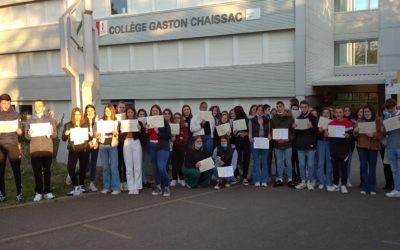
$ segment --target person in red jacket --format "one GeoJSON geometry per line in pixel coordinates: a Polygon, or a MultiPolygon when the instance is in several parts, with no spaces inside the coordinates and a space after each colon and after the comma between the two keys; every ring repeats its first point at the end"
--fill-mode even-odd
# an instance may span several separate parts
{"type": "Polygon", "coordinates": [[[175,113],[173,119],[174,123],[180,125],[179,135],[175,135],[175,139],[173,145],[171,162],[172,164],[172,180],[170,184],[171,187],[176,186],[177,183],[184,187],[186,185],[182,171],[182,166],[184,162],[185,154],[186,149],[188,140],[188,127],[185,126],[185,122],[182,118],[182,115],[179,113],[175,113]]]}

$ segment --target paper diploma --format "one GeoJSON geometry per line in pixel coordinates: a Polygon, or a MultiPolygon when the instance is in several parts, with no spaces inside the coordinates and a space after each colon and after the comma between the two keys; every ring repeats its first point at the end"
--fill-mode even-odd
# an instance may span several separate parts
{"type": "Polygon", "coordinates": [[[275,140],[288,140],[288,129],[273,129],[273,134],[272,138],[275,140]]]}
{"type": "Polygon", "coordinates": [[[244,119],[240,119],[238,120],[234,120],[233,123],[233,129],[237,131],[247,130],[246,120],[244,119]]]}
{"type": "Polygon", "coordinates": [[[361,122],[357,123],[357,125],[359,129],[359,134],[363,134],[372,133],[376,132],[376,124],[373,120],[373,122],[361,122]]]}
{"type": "Polygon", "coordinates": [[[16,132],[18,128],[18,118],[17,120],[9,121],[0,121],[0,133],[7,133],[16,132]]]}
{"type": "Polygon", "coordinates": [[[295,119],[295,124],[297,125],[295,129],[298,130],[305,130],[309,129],[309,126],[308,125],[310,121],[308,120],[310,119],[295,119]]]}
{"type": "Polygon", "coordinates": [[[222,136],[232,132],[231,129],[231,127],[229,123],[226,123],[218,126],[216,126],[216,131],[217,129],[218,136],[222,136]]]}
{"type": "Polygon", "coordinates": [[[97,123],[97,132],[100,133],[113,133],[111,132],[115,131],[115,121],[111,120],[99,120],[97,123]]]}
{"type": "Polygon", "coordinates": [[[320,117],[319,119],[318,126],[319,127],[323,128],[325,131],[328,127],[328,124],[333,120],[324,117],[320,117]]]}
{"type": "Polygon", "coordinates": [[[199,161],[200,165],[201,165],[199,169],[201,173],[214,168],[214,162],[210,156],[209,158],[207,158],[201,161],[199,161]]]}
{"type": "Polygon", "coordinates": [[[234,176],[233,167],[231,166],[227,166],[223,167],[218,167],[217,169],[218,173],[218,177],[221,178],[225,178],[234,176]]]}
{"type": "Polygon", "coordinates": [[[51,135],[51,129],[52,127],[50,123],[31,123],[30,125],[30,129],[31,137],[49,136],[51,135]]]}
{"type": "Polygon", "coordinates": [[[200,111],[199,116],[201,121],[202,120],[207,121],[211,121],[214,117],[212,116],[212,112],[210,111],[200,111]]]}
{"type": "Polygon", "coordinates": [[[329,137],[340,138],[345,138],[345,126],[339,126],[329,125],[328,127],[328,131],[329,137]]]}
{"type": "Polygon", "coordinates": [[[400,116],[397,116],[383,120],[383,123],[386,131],[392,131],[400,128],[400,116]]]}
{"type": "Polygon", "coordinates": [[[85,140],[86,141],[89,140],[89,136],[88,134],[89,132],[87,127],[85,128],[71,128],[70,131],[70,140],[75,143],[73,144],[76,145],[83,144],[85,140]]]}
{"type": "Polygon", "coordinates": [[[147,123],[149,124],[150,128],[160,128],[164,127],[164,117],[161,115],[157,116],[151,116],[147,117],[147,123]]]}
{"type": "Polygon", "coordinates": [[[262,137],[254,137],[256,138],[252,138],[254,139],[254,144],[253,142],[254,149],[269,149],[269,142],[268,138],[262,137]]]}
{"type": "Polygon", "coordinates": [[[122,133],[133,132],[138,132],[138,120],[121,120],[121,126],[120,128],[122,133]]]}
{"type": "Polygon", "coordinates": [[[126,114],[124,113],[119,113],[121,114],[116,114],[117,121],[125,120],[126,118],[126,114]]]}
{"type": "Polygon", "coordinates": [[[180,133],[180,125],[178,124],[170,124],[171,130],[171,134],[174,135],[179,135],[180,133]]]}
{"type": "Polygon", "coordinates": [[[291,111],[293,118],[297,118],[301,115],[301,111],[297,110],[291,110],[291,111]]]}

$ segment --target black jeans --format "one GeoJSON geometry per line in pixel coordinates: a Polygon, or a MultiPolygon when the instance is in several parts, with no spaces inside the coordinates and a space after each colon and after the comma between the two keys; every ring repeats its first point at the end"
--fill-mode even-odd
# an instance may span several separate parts
{"type": "Polygon", "coordinates": [[[249,140],[247,136],[243,137],[245,138],[240,137],[236,137],[236,148],[238,155],[238,166],[240,166],[243,172],[242,175],[243,178],[247,178],[248,174],[248,170],[250,161],[250,144],[249,140]]]}
{"type": "MultiPolygon", "coordinates": [[[[394,184],[393,177],[390,164],[384,164],[384,174],[386,185],[391,191],[394,187],[394,184]]],[[[384,161],[384,157],[386,148],[382,146],[380,152],[381,157],[382,161],[383,163],[384,161]]]]}
{"type": "Polygon", "coordinates": [[[31,160],[35,181],[35,192],[41,194],[46,194],[51,192],[51,171],[52,157],[52,153],[48,152],[36,152],[32,154],[31,155],[31,160]],[[44,190],[43,187],[43,182],[44,184],[44,190]]]}
{"type": "Polygon", "coordinates": [[[21,177],[21,171],[20,167],[21,161],[21,156],[20,151],[18,147],[18,145],[1,145],[0,148],[0,191],[2,195],[6,196],[5,189],[5,171],[7,156],[9,159],[10,165],[11,165],[15,181],[16,188],[17,194],[20,194],[22,190],[21,177]]]}
{"type": "Polygon", "coordinates": [[[331,152],[331,157],[333,168],[333,181],[335,185],[338,185],[339,183],[339,178],[341,181],[341,185],[346,185],[348,176],[347,171],[349,158],[348,155],[345,157],[342,156],[331,152]]]}
{"type": "Polygon", "coordinates": [[[79,160],[79,185],[84,185],[84,183],[86,172],[86,167],[88,163],[89,155],[89,151],[79,152],[69,150],[68,157],[67,167],[73,186],[78,186],[78,183],[76,171],[76,165],[79,160]]]}
{"type": "Polygon", "coordinates": [[[179,175],[179,179],[181,180],[185,179],[184,178],[182,171],[182,167],[184,162],[186,147],[188,146],[185,144],[184,145],[174,144],[173,147],[172,155],[171,159],[172,165],[172,178],[173,180],[177,180],[179,175]]]}
{"type": "Polygon", "coordinates": [[[123,154],[123,143],[119,143],[118,146],[118,169],[121,183],[122,182],[127,182],[126,173],[126,167],[123,154]]]}
{"type": "Polygon", "coordinates": [[[293,180],[297,181],[301,181],[300,172],[299,164],[298,153],[297,149],[294,145],[292,148],[292,160],[291,158],[292,166],[292,176],[293,180]]]}

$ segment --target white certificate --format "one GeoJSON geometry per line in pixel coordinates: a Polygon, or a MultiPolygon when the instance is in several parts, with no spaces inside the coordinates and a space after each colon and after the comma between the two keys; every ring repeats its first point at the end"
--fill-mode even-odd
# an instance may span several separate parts
{"type": "Polygon", "coordinates": [[[359,134],[363,134],[372,133],[376,132],[376,125],[375,121],[371,122],[361,122],[357,123],[357,125],[359,129],[359,134]]]}
{"type": "Polygon", "coordinates": [[[273,133],[272,138],[275,140],[288,140],[288,129],[273,129],[273,133]]]}
{"type": "Polygon", "coordinates": [[[147,118],[145,117],[141,117],[137,119],[143,124],[144,127],[147,123],[147,118]]]}
{"type": "Polygon", "coordinates": [[[52,127],[50,123],[49,122],[47,123],[31,123],[30,125],[30,129],[31,137],[49,136],[51,135],[51,129],[52,127]]]}
{"type": "Polygon", "coordinates": [[[320,117],[319,119],[318,126],[319,127],[323,128],[325,131],[328,127],[328,124],[333,120],[324,117],[320,117]]]}
{"type": "Polygon", "coordinates": [[[122,133],[133,132],[138,132],[138,120],[121,120],[121,126],[120,128],[122,133]]]}
{"type": "Polygon", "coordinates": [[[209,158],[207,158],[201,161],[199,161],[200,165],[201,165],[199,169],[201,173],[214,168],[214,162],[210,156],[209,158]]]}
{"type": "Polygon", "coordinates": [[[400,116],[397,116],[383,120],[383,123],[385,128],[387,132],[390,131],[392,131],[400,128],[400,116]]]}
{"type": "Polygon", "coordinates": [[[0,133],[7,133],[16,132],[18,128],[18,118],[17,120],[9,121],[0,121],[0,133]]]}
{"type": "Polygon", "coordinates": [[[218,136],[222,136],[227,134],[230,133],[231,133],[231,127],[229,123],[227,123],[217,126],[216,127],[216,131],[217,129],[218,136]]]}
{"type": "Polygon", "coordinates": [[[147,119],[147,123],[149,124],[150,128],[160,128],[164,127],[164,117],[161,115],[157,116],[148,116],[147,119]]]}
{"type": "Polygon", "coordinates": [[[291,111],[293,118],[297,118],[301,115],[301,111],[297,110],[291,110],[291,111]]]}
{"type": "Polygon", "coordinates": [[[111,132],[115,131],[115,121],[111,120],[99,120],[97,123],[97,132],[100,133],[113,133],[111,132]]]}
{"type": "Polygon", "coordinates": [[[209,121],[213,121],[211,120],[215,118],[212,116],[212,112],[210,111],[200,111],[199,115],[200,119],[200,120],[209,121]]]}
{"type": "Polygon", "coordinates": [[[88,134],[89,132],[87,127],[85,128],[71,128],[70,131],[70,140],[76,145],[83,144],[85,140],[86,141],[89,140],[89,136],[88,134]]]}
{"type": "Polygon", "coordinates": [[[171,130],[171,134],[174,135],[179,135],[180,133],[180,125],[178,124],[170,124],[171,130]]]}
{"type": "Polygon", "coordinates": [[[231,166],[227,166],[223,167],[218,167],[217,169],[218,173],[218,177],[221,178],[225,178],[234,176],[233,167],[231,166]]]}
{"type": "Polygon", "coordinates": [[[328,131],[329,137],[340,138],[345,138],[345,126],[341,126],[329,125],[328,127],[328,131]]]}
{"type": "Polygon", "coordinates": [[[309,126],[308,125],[310,121],[308,120],[310,119],[295,119],[295,124],[297,125],[295,129],[298,130],[305,130],[309,129],[309,126]]]}
{"type": "Polygon", "coordinates": [[[254,137],[256,138],[252,138],[254,139],[254,143],[253,145],[255,149],[269,149],[269,142],[268,138],[262,137],[254,137]]]}
{"type": "Polygon", "coordinates": [[[246,120],[244,119],[240,119],[238,120],[234,120],[233,123],[233,129],[237,131],[247,130],[246,120]]]}
{"type": "Polygon", "coordinates": [[[118,121],[125,120],[126,118],[126,114],[124,113],[119,113],[121,114],[116,114],[116,117],[118,121]]]}

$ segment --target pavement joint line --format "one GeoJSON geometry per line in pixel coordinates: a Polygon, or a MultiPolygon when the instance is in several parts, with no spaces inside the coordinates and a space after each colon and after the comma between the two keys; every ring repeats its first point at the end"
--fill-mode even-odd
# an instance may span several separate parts
{"type": "Polygon", "coordinates": [[[226,210],[227,208],[214,205],[208,204],[202,202],[198,202],[189,200],[183,200],[180,202],[187,203],[195,205],[199,205],[211,208],[217,209],[226,210]]]}
{"type": "Polygon", "coordinates": [[[400,246],[400,242],[391,241],[385,240],[383,240],[382,243],[391,245],[400,246]]]}
{"type": "Polygon", "coordinates": [[[184,197],[157,203],[136,208],[134,208],[106,215],[96,217],[88,219],[82,221],[74,222],[63,225],[27,233],[13,236],[1,239],[0,240],[1,244],[8,242],[31,237],[63,230],[83,225],[101,221],[108,219],[113,218],[124,215],[141,211],[147,209],[159,207],[166,205],[172,204],[177,202],[189,199],[205,196],[211,194],[232,190],[242,186],[237,186],[228,189],[216,190],[205,192],[184,197]]]}
{"type": "Polygon", "coordinates": [[[125,239],[130,240],[134,239],[130,236],[129,236],[119,233],[109,230],[92,225],[88,224],[83,224],[82,227],[97,231],[105,233],[125,239]]]}

